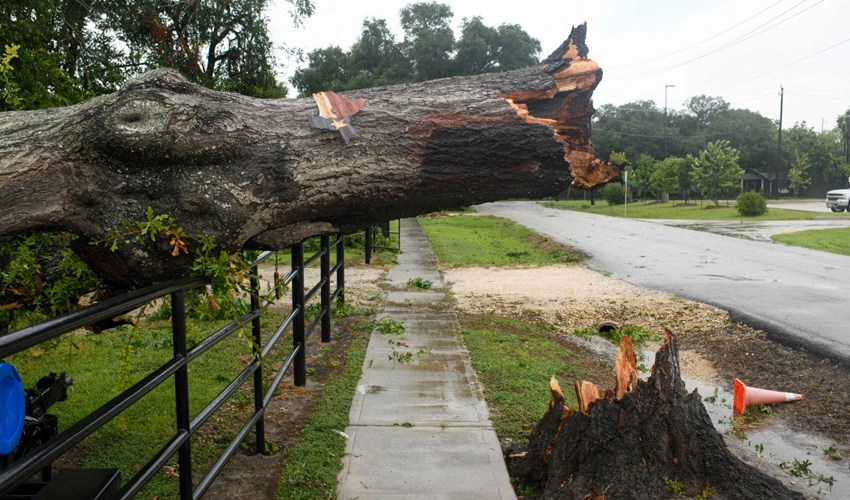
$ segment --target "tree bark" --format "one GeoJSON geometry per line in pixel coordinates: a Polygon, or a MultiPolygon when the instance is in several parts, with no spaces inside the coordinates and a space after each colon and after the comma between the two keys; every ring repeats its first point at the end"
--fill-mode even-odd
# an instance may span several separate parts
{"type": "Polygon", "coordinates": [[[210,90],[190,83],[171,70],[155,70],[125,84],[118,92],[71,107],[0,114],[0,234],[37,231],[68,231],[81,235],[76,250],[102,278],[123,285],[143,284],[187,274],[191,254],[172,258],[167,240],[144,246],[129,239],[114,252],[87,243],[122,226],[122,221],[143,221],[146,209],[172,216],[188,234],[213,237],[220,247],[230,252],[243,248],[281,249],[312,235],[354,231],[367,224],[444,209],[514,197],[545,197],[572,187],[589,188],[620,176],[616,165],[596,159],[587,127],[593,111],[591,95],[603,75],[597,64],[587,58],[586,25],[575,27],[564,44],[538,66],[509,72],[360,90],[346,94],[348,98],[364,97],[366,106],[350,120],[359,133],[346,145],[338,132],[308,127],[308,115],[317,113],[314,99],[264,100],[210,90]]]}
{"type": "Polygon", "coordinates": [[[582,408],[574,410],[567,407],[556,380],[550,384],[552,399],[546,413],[530,434],[527,450],[509,449],[508,466],[512,476],[521,478],[525,485],[542,491],[541,499],[611,498],[621,500],[663,499],[673,497],[664,480],[680,481],[690,497],[712,488],[712,499],[803,499],[802,494],[788,490],[779,480],[766,475],[732,455],[714,427],[697,391],[687,394],[680,373],[676,335],[666,332],[665,344],[657,353],[651,376],[644,382],[633,375],[634,360],[623,360],[635,352],[624,353],[622,343],[617,365],[625,373],[619,373],[616,392],[625,391],[621,398],[610,390],[593,401],[586,401],[589,393],[585,384],[576,383],[582,408]]]}

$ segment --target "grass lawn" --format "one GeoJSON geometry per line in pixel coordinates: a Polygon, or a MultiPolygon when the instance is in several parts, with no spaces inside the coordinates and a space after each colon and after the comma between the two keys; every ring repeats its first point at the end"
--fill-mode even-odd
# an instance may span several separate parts
{"type": "MultiPolygon", "coordinates": [[[[683,207],[681,202],[675,201],[666,203],[642,202],[629,203],[626,212],[628,218],[687,220],[734,220],[757,221],[784,220],[810,220],[815,218],[832,217],[846,217],[843,213],[811,212],[773,208],[769,208],[765,215],[754,217],[745,217],[740,215],[733,204],[726,205],[723,201],[718,208],[711,201],[683,207]]],[[[552,208],[619,217],[624,217],[624,205],[610,205],[603,200],[591,206],[589,201],[578,200],[552,201],[541,202],[541,205],[552,208]]]]}
{"type": "Polygon", "coordinates": [[[779,234],[771,236],[771,239],[782,243],[844,255],[850,255],[850,228],[834,228],[832,229],[826,229],[808,230],[796,232],[779,234]]]}
{"type": "MultiPolygon", "coordinates": [[[[570,363],[573,353],[553,340],[548,325],[542,324],[531,325],[516,320],[489,315],[461,316],[460,320],[464,341],[470,352],[472,364],[484,388],[485,399],[490,410],[495,431],[502,440],[506,438],[518,442],[524,442],[535,424],[542,416],[550,399],[549,380],[554,375],[561,384],[567,385],[584,374],[571,367],[570,363]]],[[[568,407],[578,407],[573,391],[563,391],[568,407]]]]}
{"type": "MultiPolygon", "coordinates": [[[[65,372],[75,380],[69,390],[68,399],[51,407],[50,412],[58,416],[60,432],[96,409],[173,356],[171,325],[165,320],[143,321],[139,328],[124,326],[96,334],[67,334],[49,345],[42,344],[6,359],[17,368],[27,388],[33,386],[38,379],[51,371],[65,372]]],[[[120,468],[122,481],[131,478],[175,432],[174,386],[171,378],[80,444],[72,453],[78,466],[89,468],[120,468]]],[[[226,386],[252,357],[250,344],[245,335],[234,334],[194,361],[189,366],[190,412],[194,416],[226,386]]],[[[252,410],[252,399],[248,391],[240,391],[225,407],[192,436],[193,470],[196,482],[205,473],[241,424],[252,410]]],[[[168,470],[176,470],[176,460],[172,460],[165,473],[156,474],[141,495],[147,498],[174,498],[178,497],[176,474],[169,474],[168,470]]],[[[190,343],[195,343],[227,322],[214,322],[189,319],[187,327],[187,337],[190,343]]],[[[271,315],[264,315],[264,321],[272,320],[271,315]]]]}
{"type": "Polygon", "coordinates": [[[419,219],[434,249],[438,262],[443,266],[480,265],[535,264],[543,265],[578,261],[585,257],[580,252],[541,238],[532,231],[507,219],[490,216],[478,216],[471,214],[457,214],[441,217],[420,217],[419,219]]]}

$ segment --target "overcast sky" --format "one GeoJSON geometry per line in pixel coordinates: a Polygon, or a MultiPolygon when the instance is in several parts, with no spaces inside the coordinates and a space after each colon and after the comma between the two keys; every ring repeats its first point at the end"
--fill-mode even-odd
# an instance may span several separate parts
{"type": "MultiPolygon", "coordinates": [[[[541,59],[555,50],[570,32],[572,26],[587,21],[589,56],[601,66],[604,76],[593,97],[596,107],[609,103],[617,105],[638,100],[652,100],[663,108],[667,84],[668,107],[681,110],[684,99],[701,94],[720,96],[737,108],[748,108],[774,120],[779,119],[781,85],[785,88],[783,129],[803,120],[818,131],[835,127],[835,118],[850,107],[850,0],[579,0],[565,1],[443,0],[454,12],[453,26],[458,34],[463,17],[481,16],[486,25],[496,27],[504,23],[517,24],[542,43],[541,59]]],[[[275,0],[269,15],[274,43],[308,51],[335,45],[347,50],[359,36],[364,18],[386,19],[400,41],[403,37],[398,21],[400,8],[413,2],[406,0],[313,0],[317,12],[299,28],[293,27],[285,0],[275,0]]],[[[281,57],[287,81],[298,63],[281,57]]]]}

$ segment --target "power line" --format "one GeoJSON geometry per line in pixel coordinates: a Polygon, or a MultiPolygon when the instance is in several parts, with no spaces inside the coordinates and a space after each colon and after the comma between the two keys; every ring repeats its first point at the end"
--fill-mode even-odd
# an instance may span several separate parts
{"type": "Polygon", "coordinates": [[[823,2],[825,0],[820,0],[816,3],[765,29],[756,33],[756,31],[772,22],[809,0],[803,0],[798,3],[750,31],[727,43],[706,53],[685,61],[660,69],[627,75],[618,75],[608,76],[612,79],[624,79],[649,76],[665,72],[691,63],[727,49],[765,32],[780,25],[788,20],[792,19],[823,2]]]}
{"type": "Polygon", "coordinates": [[[850,42],[850,38],[848,38],[831,46],[792,62],[780,67],[755,76],[728,86],[712,91],[715,92],[743,84],[756,79],[781,70],[821,54],[848,42],[850,42]]]}
{"type": "Polygon", "coordinates": [[[846,93],[850,92],[850,89],[847,88],[839,90],[817,89],[790,85],[785,88],[793,88],[801,90],[812,91],[816,92],[839,93],[846,93]]]}
{"type": "Polygon", "coordinates": [[[717,37],[728,32],[737,27],[758,16],[768,10],[774,7],[786,0],[780,0],[753,15],[734,25],[708,38],[682,49],[656,58],[645,61],[629,64],[611,67],[607,69],[616,69],[637,66],[661,60],[681,53],[696,47],[717,37]]]}

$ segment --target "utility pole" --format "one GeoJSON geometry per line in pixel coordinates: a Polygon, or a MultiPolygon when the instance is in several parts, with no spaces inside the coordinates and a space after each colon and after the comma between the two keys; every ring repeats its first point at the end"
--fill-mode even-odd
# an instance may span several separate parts
{"type": "MultiPolygon", "coordinates": [[[[590,191],[590,196],[591,206],[595,206],[595,198],[594,191],[595,193],[595,188],[591,188],[590,191]]],[[[592,145],[592,121],[593,117],[591,115],[588,125],[589,132],[591,143],[592,145]]]]}
{"type": "Polygon", "coordinates": [[[675,87],[675,85],[669,85],[665,85],[665,95],[664,118],[664,158],[668,157],[667,156],[667,124],[668,120],[667,103],[667,90],[671,87],[675,87]]]}
{"type": "Polygon", "coordinates": [[[780,165],[781,159],[781,147],[782,125],[783,116],[784,96],[784,89],[781,85],[780,90],[780,114],[779,123],[778,138],[777,155],[775,176],[774,180],[776,184],[776,199],[780,198],[779,197],[779,191],[780,187],[779,180],[780,165]]]}
{"type": "Polygon", "coordinates": [[[845,163],[850,165],[850,110],[848,110],[845,115],[845,163]]]}

